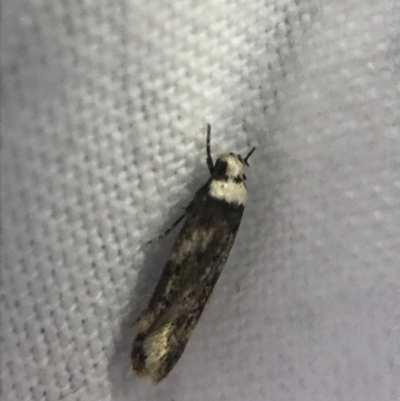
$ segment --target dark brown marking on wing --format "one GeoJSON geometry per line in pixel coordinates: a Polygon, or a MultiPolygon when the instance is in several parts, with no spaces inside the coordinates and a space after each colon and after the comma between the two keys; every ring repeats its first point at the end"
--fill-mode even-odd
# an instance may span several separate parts
{"type": "Polygon", "coordinates": [[[180,358],[195,327],[226,261],[236,233],[227,230],[224,232],[220,231],[219,244],[223,241],[225,247],[224,252],[217,255],[208,256],[211,254],[205,252],[200,264],[204,269],[198,269],[194,275],[188,281],[171,307],[163,310],[163,312],[146,333],[145,336],[137,337],[134,344],[135,355],[132,352],[132,364],[135,371],[142,375],[150,377],[153,382],[157,383],[167,376],[180,358]],[[145,366],[143,366],[143,355],[145,355],[145,366]]]}

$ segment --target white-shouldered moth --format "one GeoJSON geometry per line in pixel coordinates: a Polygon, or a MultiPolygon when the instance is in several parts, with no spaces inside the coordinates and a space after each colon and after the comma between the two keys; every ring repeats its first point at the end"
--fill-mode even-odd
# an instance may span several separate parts
{"type": "Polygon", "coordinates": [[[138,331],[132,347],[131,356],[132,369],[138,376],[150,378],[154,383],[158,383],[168,375],[182,354],[195,326],[199,319],[207,301],[227,259],[240,225],[246,199],[246,192],[244,168],[255,149],[254,147],[244,158],[233,152],[221,154],[214,165],[210,149],[210,139],[211,127],[207,123],[207,163],[210,173],[210,178],[197,192],[185,212],[160,238],[169,232],[185,217],[185,222],[174,245],[169,259],[147,307],[140,316],[137,322],[138,331]]]}

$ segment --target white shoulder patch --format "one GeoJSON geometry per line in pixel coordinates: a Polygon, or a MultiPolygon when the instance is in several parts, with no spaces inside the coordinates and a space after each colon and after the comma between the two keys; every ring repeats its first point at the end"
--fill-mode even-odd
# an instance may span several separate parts
{"type": "Polygon", "coordinates": [[[218,180],[212,180],[210,184],[209,195],[214,198],[225,201],[229,203],[235,203],[244,205],[246,201],[247,197],[247,191],[245,186],[243,182],[238,183],[231,180],[226,181],[218,180]]]}

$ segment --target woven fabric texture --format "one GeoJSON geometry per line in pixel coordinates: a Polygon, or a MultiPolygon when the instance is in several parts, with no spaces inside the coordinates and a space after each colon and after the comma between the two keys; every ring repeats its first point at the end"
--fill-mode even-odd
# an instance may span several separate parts
{"type": "Polygon", "coordinates": [[[2,116],[1,181],[1,400],[164,401],[242,400],[267,401],[400,401],[400,85],[400,7],[395,0],[339,0],[335,1],[257,0],[175,1],[117,0],[14,0],[3,3],[1,21],[2,116]],[[178,217],[197,189],[208,177],[205,155],[205,123],[211,123],[213,156],[225,151],[245,152],[257,145],[247,172],[249,199],[237,240],[221,277],[182,358],[167,379],[158,386],[132,376],[129,366],[130,347],[134,334],[133,321],[147,301],[157,281],[176,232],[154,246],[144,247],[144,242],[162,232],[178,217]]]}

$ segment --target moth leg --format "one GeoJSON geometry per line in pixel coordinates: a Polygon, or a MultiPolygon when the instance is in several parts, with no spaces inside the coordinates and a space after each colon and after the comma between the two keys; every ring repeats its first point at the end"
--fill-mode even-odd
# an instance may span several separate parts
{"type": "MultiPolygon", "coordinates": [[[[180,216],[165,232],[158,236],[153,239],[146,242],[146,245],[157,242],[161,239],[167,235],[183,220],[186,215],[186,210],[185,213],[180,216]]],[[[186,209],[187,211],[187,208],[186,209]]]]}
{"type": "Polygon", "coordinates": [[[206,141],[207,159],[207,165],[210,172],[210,174],[212,174],[213,168],[214,166],[211,154],[210,138],[211,134],[211,125],[209,124],[207,124],[207,137],[206,141]]]}

